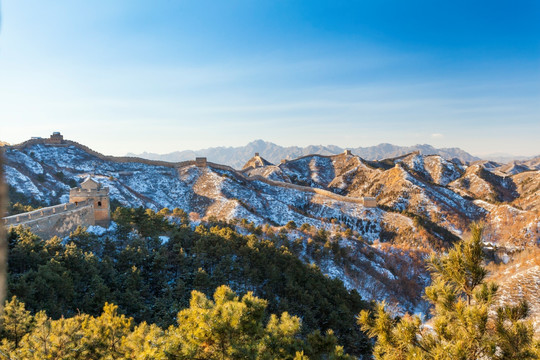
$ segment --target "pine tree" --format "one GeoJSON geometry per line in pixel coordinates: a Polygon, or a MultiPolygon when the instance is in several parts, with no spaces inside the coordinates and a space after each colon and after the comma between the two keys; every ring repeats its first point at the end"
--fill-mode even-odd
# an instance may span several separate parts
{"type": "Polygon", "coordinates": [[[2,349],[5,351],[10,351],[18,347],[20,341],[24,335],[30,332],[34,324],[33,321],[33,316],[25,308],[25,304],[19,301],[14,295],[11,300],[12,301],[6,302],[4,309],[0,317],[0,335],[3,340],[2,345],[2,349]]]}
{"type": "Polygon", "coordinates": [[[164,349],[165,348],[167,339],[163,330],[154,324],[141,323],[141,324],[134,328],[134,330],[126,336],[122,338],[121,345],[123,355],[122,359],[137,360],[163,360],[167,359],[164,349]]]}
{"type": "MultiPolygon", "coordinates": [[[[213,301],[208,299],[201,292],[193,291],[190,303],[190,308],[181,311],[178,315],[178,327],[171,330],[170,337],[172,341],[170,352],[184,359],[255,359],[259,348],[264,345],[260,344],[265,334],[263,323],[263,318],[266,306],[266,301],[255,297],[249,293],[240,298],[229,288],[225,286],[221,286],[216,290],[213,301]]],[[[279,331],[273,331],[269,334],[276,338],[280,337],[279,331]]],[[[280,325],[274,323],[270,330],[280,330],[280,325]]]]}
{"type": "Polygon", "coordinates": [[[535,353],[532,324],[524,320],[529,312],[526,303],[498,308],[495,315],[490,314],[497,289],[496,284],[484,282],[487,272],[483,265],[482,236],[482,226],[473,223],[470,239],[458,243],[445,255],[438,257],[434,255],[427,264],[432,274],[432,285],[426,288],[425,296],[432,304],[432,318],[429,324],[422,324],[420,317],[407,315],[399,319],[394,318],[386,311],[384,303],[378,304],[375,313],[362,311],[357,319],[362,328],[371,337],[378,338],[373,351],[376,359],[392,360],[421,359],[475,360],[480,359],[538,359],[538,353],[535,353]]]}

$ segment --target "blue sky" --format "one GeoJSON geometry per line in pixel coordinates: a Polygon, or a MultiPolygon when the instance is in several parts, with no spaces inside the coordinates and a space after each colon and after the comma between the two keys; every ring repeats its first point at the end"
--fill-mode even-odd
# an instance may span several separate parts
{"type": "Polygon", "coordinates": [[[519,155],[540,154],[540,3],[536,1],[307,1],[170,1],[104,0],[82,1],[3,0],[0,4],[2,19],[0,35],[0,140],[16,143],[33,136],[47,136],[53,131],[61,131],[65,136],[108,154],[149,151],[159,153],[216,146],[239,146],[258,138],[284,145],[332,144],[349,147],[368,146],[386,142],[402,145],[427,143],[440,147],[460,147],[474,154],[504,152],[519,155]]]}

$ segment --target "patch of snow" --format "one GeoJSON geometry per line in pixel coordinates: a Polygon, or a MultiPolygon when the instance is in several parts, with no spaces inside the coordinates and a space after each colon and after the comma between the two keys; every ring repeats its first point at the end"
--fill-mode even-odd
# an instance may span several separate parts
{"type": "Polygon", "coordinates": [[[164,244],[168,243],[168,242],[170,239],[170,237],[166,236],[159,236],[159,238],[162,244],[164,244]]]}
{"type": "Polygon", "coordinates": [[[94,226],[89,226],[86,231],[89,233],[94,234],[98,236],[102,236],[103,235],[107,232],[107,228],[97,225],[92,225],[94,226]]]}

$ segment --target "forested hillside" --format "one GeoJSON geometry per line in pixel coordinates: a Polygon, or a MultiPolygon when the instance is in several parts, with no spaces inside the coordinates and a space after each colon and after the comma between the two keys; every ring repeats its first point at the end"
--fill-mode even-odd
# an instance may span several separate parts
{"type": "Polygon", "coordinates": [[[114,213],[116,228],[99,236],[80,229],[65,240],[56,237],[42,240],[23,228],[12,228],[8,235],[10,252],[9,263],[9,297],[15,295],[33,315],[42,310],[53,319],[71,318],[80,313],[99,317],[106,302],[116,304],[119,312],[133,318],[135,323],[147,322],[163,329],[176,323],[178,312],[189,307],[193,289],[210,297],[220,285],[226,285],[241,296],[250,292],[268,302],[263,317],[266,322],[271,314],[289,313],[302,319],[298,338],[307,339],[314,332],[325,333],[332,330],[347,352],[356,356],[369,352],[369,344],[355,322],[355,314],[370,306],[354,291],[347,291],[342,282],[325,277],[317,267],[304,264],[287,248],[253,235],[241,235],[225,223],[200,225],[194,229],[187,223],[185,213],[179,212],[175,223],[150,210],[118,208],[114,213]]]}

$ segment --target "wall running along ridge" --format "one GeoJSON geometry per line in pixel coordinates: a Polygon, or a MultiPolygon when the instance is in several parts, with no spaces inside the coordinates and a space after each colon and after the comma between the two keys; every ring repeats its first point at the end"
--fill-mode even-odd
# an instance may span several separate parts
{"type": "MultiPolygon", "coordinates": [[[[104,161],[110,161],[120,163],[140,163],[148,165],[160,166],[174,168],[184,163],[176,163],[163,161],[151,160],[135,157],[119,157],[104,155],[91,149],[86,146],[74,141],[64,140],[62,144],[50,144],[47,140],[49,139],[31,139],[19,144],[5,147],[20,150],[30,146],[39,144],[43,145],[61,147],[65,147],[74,146],[104,161]]],[[[193,161],[187,161],[186,163],[196,163],[193,161]]]]}
{"type": "MultiPolygon", "coordinates": [[[[34,233],[43,238],[49,238],[55,235],[63,237],[67,236],[79,226],[86,226],[95,225],[94,210],[94,203],[90,202],[85,202],[62,204],[4,218],[2,222],[7,227],[21,225],[30,227],[34,233]]],[[[368,207],[376,207],[376,203],[367,202],[365,199],[343,196],[336,194],[331,191],[271,180],[259,175],[247,176],[241,172],[229,166],[208,162],[203,163],[202,158],[196,160],[179,162],[175,163],[171,162],[151,160],[135,157],[118,157],[104,155],[74,141],[65,140],[60,144],[51,144],[45,139],[31,139],[20,144],[6,147],[21,150],[31,145],[41,144],[49,146],[58,146],[63,147],[74,146],[104,161],[123,163],[140,163],[153,166],[160,166],[178,169],[188,166],[206,166],[225,171],[231,172],[243,180],[252,182],[257,181],[273,186],[317,194],[338,201],[358,204],[368,207]]],[[[317,155],[330,158],[338,155],[317,155]]]]}
{"type": "Polygon", "coordinates": [[[207,162],[207,166],[226,171],[232,171],[237,175],[244,180],[251,181],[259,181],[267,184],[273,186],[281,187],[305,192],[309,192],[318,194],[327,197],[331,198],[338,201],[344,202],[355,203],[364,205],[364,200],[360,198],[348,197],[339,195],[327,190],[317,188],[313,188],[294,184],[276,181],[271,180],[266,178],[259,175],[247,176],[237,171],[231,167],[224,165],[214,163],[210,162],[207,162]]]}
{"type": "Polygon", "coordinates": [[[92,201],[85,201],[77,204],[73,203],[62,204],[44,208],[33,211],[4,218],[2,222],[7,228],[14,226],[22,225],[30,228],[32,232],[44,239],[48,239],[54,236],[66,237],[79,226],[87,227],[95,224],[94,213],[94,205],[92,201]]]}
{"type": "MultiPolygon", "coordinates": [[[[175,163],[171,162],[151,160],[135,157],[119,157],[104,155],[76,142],[65,139],[63,144],[49,144],[46,139],[32,139],[10,147],[20,150],[32,145],[38,144],[42,144],[50,146],[74,146],[102,160],[120,163],[140,163],[148,165],[168,167],[177,169],[188,166],[197,165],[196,160],[179,162],[175,163]]],[[[269,185],[282,187],[301,191],[314,193],[331,198],[338,201],[361,204],[364,205],[364,199],[342,196],[326,190],[270,180],[259,175],[251,176],[246,176],[239,171],[229,166],[208,162],[205,165],[218,169],[234,173],[244,180],[251,181],[258,181],[263,182],[269,185]]],[[[321,157],[332,158],[340,155],[316,155],[321,157]]],[[[300,159],[305,158],[314,155],[304,155],[300,159]]]]}

